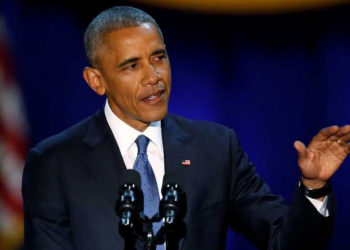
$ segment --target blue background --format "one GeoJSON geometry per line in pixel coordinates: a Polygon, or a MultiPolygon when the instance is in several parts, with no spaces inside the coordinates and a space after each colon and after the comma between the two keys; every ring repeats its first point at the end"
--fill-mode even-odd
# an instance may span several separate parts
{"type": "MultiPolygon", "coordinates": [[[[236,130],[245,150],[257,167],[257,171],[271,187],[272,191],[281,195],[289,202],[300,174],[297,165],[297,156],[292,143],[297,139],[307,143],[322,128],[334,124],[343,125],[350,122],[349,96],[350,90],[349,78],[350,56],[350,6],[306,12],[270,15],[214,15],[172,11],[140,6],[156,19],[163,31],[172,66],[173,82],[169,111],[190,118],[218,122],[236,130]]],[[[105,1],[88,6],[58,1],[48,4],[43,1],[16,1],[4,0],[1,6],[2,12],[6,20],[15,66],[17,79],[22,89],[28,123],[28,133],[31,147],[42,139],[62,130],[88,116],[103,106],[105,98],[97,96],[85,83],[82,77],[82,69],[87,65],[82,42],[84,29],[93,16],[106,7],[113,6],[105,1]]],[[[338,202],[338,210],[334,235],[328,249],[350,249],[350,243],[347,239],[350,229],[350,207],[349,192],[350,162],[348,158],[332,179],[338,202]]],[[[230,232],[226,249],[255,249],[242,237],[230,232]]]]}

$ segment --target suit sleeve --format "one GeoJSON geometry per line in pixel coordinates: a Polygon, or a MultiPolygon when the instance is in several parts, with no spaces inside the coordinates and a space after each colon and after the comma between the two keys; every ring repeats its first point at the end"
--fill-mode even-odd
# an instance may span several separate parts
{"type": "Polygon", "coordinates": [[[67,210],[65,206],[61,187],[58,180],[59,176],[55,171],[54,167],[54,157],[45,157],[38,149],[34,148],[29,152],[24,170],[22,188],[24,207],[25,238],[24,249],[29,250],[69,250],[74,249],[71,236],[70,222],[67,210]]]}
{"type": "Polygon", "coordinates": [[[322,216],[300,191],[297,186],[290,207],[286,205],[282,198],[271,193],[268,187],[260,177],[256,174],[254,166],[243,151],[236,135],[232,132],[230,141],[231,153],[232,179],[231,188],[230,223],[233,230],[244,235],[259,249],[278,249],[282,250],[295,249],[323,249],[331,234],[333,225],[334,211],[334,199],[332,193],[329,197],[328,206],[330,213],[329,217],[322,216]]]}

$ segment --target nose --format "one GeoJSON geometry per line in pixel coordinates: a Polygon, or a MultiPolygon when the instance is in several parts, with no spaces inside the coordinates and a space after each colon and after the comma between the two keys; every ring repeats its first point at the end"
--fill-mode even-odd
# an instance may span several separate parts
{"type": "Polygon", "coordinates": [[[157,84],[160,79],[160,75],[155,66],[150,63],[146,66],[145,67],[145,72],[143,84],[146,85],[152,85],[157,84]]]}

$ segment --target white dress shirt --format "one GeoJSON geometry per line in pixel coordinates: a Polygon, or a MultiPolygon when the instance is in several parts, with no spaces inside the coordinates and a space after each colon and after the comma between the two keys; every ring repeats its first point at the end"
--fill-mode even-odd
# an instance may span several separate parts
{"type": "MultiPolygon", "coordinates": [[[[113,113],[107,101],[106,102],[104,110],[108,124],[112,131],[121,153],[123,159],[127,169],[132,169],[137,156],[138,150],[135,141],[138,136],[142,134],[148,137],[150,140],[147,150],[148,159],[155,175],[159,192],[160,198],[162,198],[161,191],[162,183],[165,170],[164,163],[164,154],[160,121],[153,122],[147,127],[145,131],[141,132],[128,125],[113,113]]],[[[325,216],[329,216],[329,212],[327,208],[327,197],[322,201],[306,197],[314,206],[321,215],[325,216]]]]}
{"type": "Polygon", "coordinates": [[[320,201],[316,199],[311,198],[306,196],[307,199],[311,202],[321,215],[328,217],[329,215],[329,211],[327,207],[327,203],[328,197],[327,195],[323,201],[320,201]]]}
{"type": "Polygon", "coordinates": [[[112,111],[107,100],[104,110],[105,114],[108,124],[112,131],[121,153],[123,159],[127,169],[132,169],[137,156],[138,150],[137,146],[135,141],[139,135],[143,134],[150,139],[147,149],[147,153],[148,159],[155,175],[159,193],[160,197],[162,197],[161,192],[162,183],[165,170],[164,169],[164,154],[160,121],[153,122],[147,127],[145,131],[141,132],[135,129],[127,124],[115,115],[112,111]]]}

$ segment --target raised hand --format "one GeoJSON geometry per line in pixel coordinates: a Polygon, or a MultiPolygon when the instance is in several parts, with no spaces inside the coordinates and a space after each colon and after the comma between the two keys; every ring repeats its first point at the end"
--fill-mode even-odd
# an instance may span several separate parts
{"type": "Polygon", "coordinates": [[[347,125],[340,128],[337,125],[322,129],[316,136],[315,135],[306,149],[305,145],[299,141],[294,142],[294,146],[298,153],[298,164],[301,171],[303,184],[309,188],[321,188],[327,181],[337,170],[350,153],[350,125],[347,125]]]}

